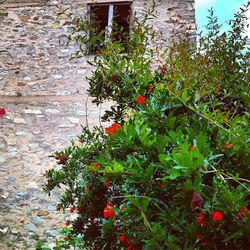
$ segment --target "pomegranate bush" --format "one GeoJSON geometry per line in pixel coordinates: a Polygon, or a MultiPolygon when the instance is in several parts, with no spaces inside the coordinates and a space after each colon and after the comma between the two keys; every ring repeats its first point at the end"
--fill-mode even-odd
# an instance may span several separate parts
{"type": "MultiPolygon", "coordinates": [[[[142,22],[136,19],[133,23],[132,32],[125,48],[123,43],[112,38],[103,43],[91,64],[94,70],[89,80],[90,85],[89,93],[97,104],[111,99],[115,103],[110,110],[105,113],[103,120],[111,120],[111,125],[105,128],[95,127],[92,131],[84,126],[78,142],[74,142],[62,152],[53,153],[59,167],[53,168],[46,173],[47,178],[46,191],[50,192],[53,188],[62,184],[67,187],[62,194],[58,209],[68,210],[78,216],[74,221],[67,221],[55,249],[69,249],[71,245],[81,249],[248,249],[250,241],[250,222],[249,119],[249,44],[244,34],[246,19],[245,12],[249,6],[245,6],[230,23],[232,29],[228,32],[220,32],[220,27],[211,10],[206,34],[199,37],[198,48],[187,33],[175,34],[171,44],[164,49],[150,46],[155,39],[162,39],[147,22],[152,13],[148,13],[142,22]],[[162,62],[155,67],[157,57],[162,62]]],[[[77,32],[83,27],[84,20],[75,17],[73,23],[77,32]]],[[[38,243],[37,249],[45,249],[42,244],[38,243]]],[[[72,38],[79,42],[78,37],[72,38]]]]}

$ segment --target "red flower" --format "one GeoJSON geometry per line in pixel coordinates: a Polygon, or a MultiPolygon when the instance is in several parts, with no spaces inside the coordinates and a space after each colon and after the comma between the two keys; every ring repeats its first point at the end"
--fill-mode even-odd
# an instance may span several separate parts
{"type": "Polygon", "coordinates": [[[248,212],[248,211],[247,207],[242,207],[239,212],[242,213],[248,212]]]}
{"type": "Polygon", "coordinates": [[[97,162],[92,165],[97,169],[99,168],[98,162],[97,162]]]}
{"type": "Polygon", "coordinates": [[[110,187],[110,183],[108,178],[105,178],[105,184],[106,188],[109,188],[110,187]]]}
{"type": "Polygon", "coordinates": [[[206,226],[205,217],[204,215],[201,215],[196,217],[196,222],[200,223],[201,228],[202,227],[206,226]]]}
{"type": "Polygon", "coordinates": [[[70,239],[69,235],[68,237],[67,235],[65,238],[66,241],[69,241],[70,239]]]}
{"type": "Polygon", "coordinates": [[[116,134],[117,127],[120,126],[116,123],[113,123],[110,127],[106,128],[105,129],[107,134],[116,134]]]}
{"type": "Polygon", "coordinates": [[[113,205],[113,203],[112,202],[108,202],[106,205],[106,207],[112,207],[113,205]]]}
{"type": "Polygon", "coordinates": [[[0,117],[6,115],[6,111],[5,108],[0,108],[0,117]]]}
{"type": "Polygon", "coordinates": [[[105,207],[104,209],[103,216],[105,219],[110,218],[112,219],[114,217],[115,211],[110,207],[105,207]]]}
{"type": "Polygon", "coordinates": [[[147,87],[146,92],[150,92],[151,91],[153,87],[150,85],[148,86],[147,87]]]}
{"type": "Polygon", "coordinates": [[[65,226],[69,226],[70,225],[70,221],[66,221],[65,226]]]}
{"type": "Polygon", "coordinates": [[[119,237],[120,242],[123,246],[126,242],[126,237],[123,235],[119,237]]]}
{"type": "Polygon", "coordinates": [[[239,219],[243,219],[246,218],[246,214],[248,211],[247,207],[243,207],[239,210],[238,217],[239,219]]]}
{"type": "Polygon", "coordinates": [[[217,222],[221,221],[222,219],[222,213],[218,211],[214,211],[213,214],[212,219],[217,222]]]}
{"type": "Polygon", "coordinates": [[[192,151],[194,149],[194,145],[190,145],[188,149],[190,151],[192,151]]]}
{"type": "Polygon", "coordinates": [[[138,96],[137,100],[138,104],[145,104],[145,97],[143,96],[138,96]]]}
{"type": "Polygon", "coordinates": [[[71,212],[69,213],[73,213],[75,209],[73,208],[75,207],[71,207],[69,211],[71,212]]]}
{"type": "Polygon", "coordinates": [[[233,144],[225,143],[227,144],[222,145],[221,148],[223,150],[232,148],[233,144]]]}
{"type": "Polygon", "coordinates": [[[134,246],[132,242],[129,242],[127,250],[133,250],[134,246]]]}
{"type": "Polygon", "coordinates": [[[115,74],[115,73],[111,75],[112,78],[116,78],[118,75],[119,74],[115,74]]]}

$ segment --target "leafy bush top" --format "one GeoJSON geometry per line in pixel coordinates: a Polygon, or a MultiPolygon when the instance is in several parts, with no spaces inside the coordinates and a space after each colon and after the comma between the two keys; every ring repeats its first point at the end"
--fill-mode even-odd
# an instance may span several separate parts
{"type": "MultiPolygon", "coordinates": [[[[181,39],[171,39],[171,45],[164,49],[154,48],[149,43],[161,38],[148,23],[153,13],[148,12],[143,20],[134,19],[132,32],[126,45],[111,38],[101,46],[91,64],[94,69],[93,74],[89,79],[90,86],[89,93],[97,104],[107,100],[115,101],[112,107],[102,118],[114,122],[107,128],[97,127],[92,131],[84,127],[78,143],[72,141],[71,145],[62,152],[55,152],[54,156],[61,167],[51,169],[47,174],[48,182],[45,189],[49,192],[55,187],[63,184],[67,187],[61,198],[59,209],[71,208],[71,212],[77,211],[78,217],[64,228],[63,234],[66,238],[58,243],[57,249],[66,248],[75,244],[80,248],[97,249],[246,249],[250,240],[250,214],[248,210],[250,205],[249,136],[249,44],[244,32],[247,4],[230,23],[232,29],[228,32],[221,33],[217,20],[210,11],[207,34],[199,36],[198,48],[189,37],[181,32],[181,39]],[[155,58],[160,58],[160,63],[156,69],[152,67],[157,62],[155,58]]],[[[72,21],[77,33],[84,27],[82,19],[77,18],[72,21]]],[[[83,41],[74,33],[71,38],[79,42],[83,41]]]]}

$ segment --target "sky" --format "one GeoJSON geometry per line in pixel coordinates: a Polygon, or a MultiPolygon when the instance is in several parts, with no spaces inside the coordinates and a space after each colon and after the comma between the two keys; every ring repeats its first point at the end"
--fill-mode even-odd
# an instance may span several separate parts
{"type": "MultiPolygon", "coordinates": [[[[250,0],[195,0],[196,10],[196,18],[197,24],[199,31],[204,30],[204,27],[207,23],[208,9],[213,8],[215,12],[215,16],[217,16],[220,24],[223,24],[223,30],[227,30],[228,26],[225,22],[233,18],[234,13],[237,12],[242,5],[247,3],[250,0]]],[[[250,9],[247,14],[249,18],[248,22],[250,25],[250,9]]],[[[247,31],[248,36],[250,37],[250,26],[247,31]]]]}

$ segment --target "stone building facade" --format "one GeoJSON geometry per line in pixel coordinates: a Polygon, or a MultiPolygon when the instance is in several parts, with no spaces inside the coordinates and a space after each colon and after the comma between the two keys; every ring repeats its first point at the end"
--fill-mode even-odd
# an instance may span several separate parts
{"type": "MultiPolygon", "coordinates": [[[[87,5],[93,2],[101,3],[108,2],[131,2],[133,5],[133,9],[140,13],[143,8],[150,6],[152,0],[137,0],[133,1],[115,0],[99,0],[101,1],[82,0],[0,0],[0,96],[37,95],[68,95],[76,93],[85,93],[86,89],[86,85],[84,77],[88,68],[86,63],[86,59],[69,61],[70,54],[72,53],[73,47],[66,46],[67,36],[69,33],[69,21],[66,15],[58,15],[66,9],[82,16],[86,13],[87,5]]],[[[155,28],[168,34],[172,27],[171,19],[179,19],[181,23],[185,23],[195,29],[194,0],[157,0],[157,10],[156,14],[158,18],[155,22],[155,28]]]]}
{"type": "MultiPolygon", "coordinates": [[[[78,59],[70,60],[70,55],[75,49],[74,45],[67,46],[66,43],[70,28],[69,20],[64,11],[86,15],[88,7],[93,1],[86,0],[0,0],[0,108],[6,108],[7,116],[0,117],[0,250],[11,249],[23,250],[34,249],[35,242],[39,240],[53,242],[69,213],[62,214],[55,210],[59,195],[57,190],[49,197],[43,192],[44,172],[55,165],[54,159],[48,157],[51,153],[62,149],[68,144],[70,139],[75,138],[81,131],[81,124],[86,125],[87,119],[90,126],[95,125],[101,109],[90,103],[86,111],[87,91],[88,86],[85,77],[92,73],[86,60],[91,60],[91,56],[78,59]]],[[[173,27],[171,19],[178,20],[180,24],[190,26],[191,30],[195,31],[195,21],[194,0],[156,0],[156,14],[158,19],[154,21],[154,27],[167,36],[173,27]]],[[[126,3],[132,4],[132,9],[140,14],[144,8],[151,6],[151,0],[98,0],[93,2],[109,4],[126,3]]]]}

